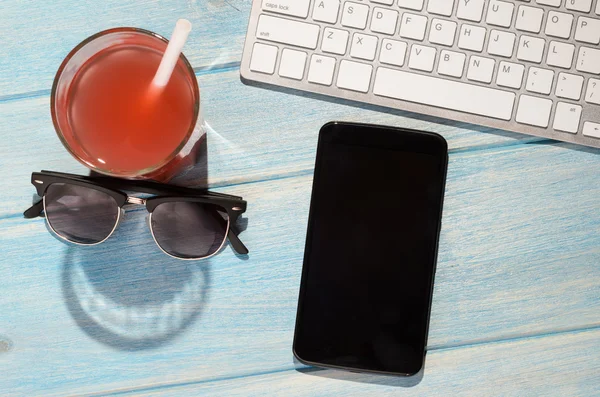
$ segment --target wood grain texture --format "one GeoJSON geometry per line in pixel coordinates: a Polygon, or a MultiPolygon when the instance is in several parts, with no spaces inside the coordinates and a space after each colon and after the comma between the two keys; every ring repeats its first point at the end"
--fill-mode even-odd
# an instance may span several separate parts
{"type": "Polygon", "coordinates": [[[562,144],[531,144],[539,139],[394,111],[386,113],[315,100],[307,95],[291,96],[241,85],[237,72],[251,0],[236,0],[34,1],[0,0],[0,37],[7,38],[0,47],[0,248],[0,394],[14,396],[108,393],[143,395],[397,395],[599,395],[600,320],[599,151],[562,144]],[[248,257],[237,257],[230,248],[208,261],[193,263],[172,260],[160,252],[151,239],[141,210],[130,210],[114,237],[101,246],[86,249],[65,246],[47,233],[42,219],[22,220],[20,214],[31,202],[30,172],[41,168],[81,173],[86,170],[68,155],[56,138],[50,118],[48,93],[54,74],[65,55],[84,38],[104,28],[128,25],[142,27],[169,37],[176,18],[189,18],[195,26],[185,52],[198,73],[205,116],[210,128],[208,138],[208,178],[191,174],[193,183],[224,187],[222,191],[243,195],[249,202],[247,230],[240,236],[252,251],[248,257]],[[326,371],[312,374],[294,372],[291,345],[318,127],[333,119],[401,126],[439,132],[450,142],[451,158],[425,376],[414,388],[398,388],[398,381],[326,371]]]}
{"type": "MultiPolygon", "coordinates": [[[[103,245],[86,249],[69,249],[48,235],[41,219],[29,221],[9,217],[0,222],[0,239],[3,253],[0,270],[4,276],[0,334],[12,341],[13,349],[0,355],[4,365],[0,388],[20,395],[37,394],[60,395],[136,388],[159,383],[207,381],[289,369],[292,364],[291,347],[311,182],[311,175],[235,186],[223,190],[242,195],[249,201],[248,228],[241,236],[252,252],[248,258],[238,258],[228,249],[208,262],[192,264],[169,259],[156,248],[143,221],[144,211],[130,211],[117,234],[103,245]]],[[[559,144],[457,153],[451,159],[429,341],[431,351],[479,343],[600,326],[600,237],[595,231],[600,220],[596,198],[600,192],[596,173],[589,170],[600,160],[596,154],[559,144]]],[[[472,365],[465,365],[464,373],[448,373],[448,379],[467,379],[477,372],[472,365]]],[[[507,349],[495,366],[507,361],[516,350],[507,349]]],[[[546,380],[541,374],[535,382],[541,388],[546,380]]]]}
{"type": "Polygon", "coordinates": [[[423,377],[417,385],[411,386],[411,380],[397,378],[357,374],[328,370],[321,370],[308,372],[291,370],[230,380],[226,382],[211,382],[174,387],[163,387],[156,385],[130,393],[122,394],[150,397],[162,397],[188,395],[230,396],[260,396],[267,395],[294,396],[480,396],[488,395],[525,397],[552,396],[586,397],[600,395],[600,383],[597,378],[600,371],[600,330],[589,331],[474,346],[463,349],[447,349],[428,353],[423,377]]]}
{"type": "MultiPolygon", "coordinates": [[[[448,140],[451,152],[460,152],[471,149],[523,143],[535,139],[524,135],[498,132],[482,133],[463,124],[448,121],[445,125],[438,119],[417,119],[404,112],[386,113],[316,100],[300,96],[292,96],[240,84],[237,68],[223,73],[199,74],[205,119],[210,126],[208,134],[208,183],[212,186],[220,186],[292,175],[310,173],[314,165],[316,141],[320,127],[330,120],[340,120],[399,126],[441,133],[448,140]]],[[[68,155],[56,135],[51,120],[48,96],[0,103],[0,128],[3,138],[0,142],[0,153],[11,154],[0,157],[0,168],[4,183],[12,188],[0,190],[0,217],[16,216],[23,210],[15,202],[29,202],[33,191],[28,183],[31,171],[43,169],[80,173],[87,170],[68,155]]],[[[204,179],[196,183],[207,183],[204,179]]]]}
{"type": "Polygon", "coordinates": [[[130,26],[148,29],[169,38],[177,19],[186,18],[192,22],[193,28],[184,51],[193,66],[199,68],[208,68],[239,61],[246,30],[251,0],[175,0],[97,1],[93,0],[75,1],[62,0],[56,1],[4,0],[0,2],[0,35],[3,39],[0,48],[0,98],[40,94],[40,90],[47,94],[59,65],[71,49],[88,36],[105,29],[122,26],[130,26]]]}

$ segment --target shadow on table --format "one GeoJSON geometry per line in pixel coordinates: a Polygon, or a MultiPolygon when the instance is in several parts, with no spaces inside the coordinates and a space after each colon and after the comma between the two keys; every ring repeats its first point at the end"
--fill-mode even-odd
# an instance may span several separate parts
{"type": "MultiPolygon", "coordinates": [[[[130,351],[157,348],[174,339],[199,318],[208,301],[211,284],[211,261],[219,257],[196,261],[186,261],[172,258],[163,253],[154,242],[147,221],[148,214],[144,207],[128,207],[124,218],[115,232],[107,241],[97,246],[86,247],[69,245],[64,257],[62,279],[63,295],[70,314],[83,331],[96,340],[115,349],[130,351]]],[[[206,183],[208,174],[206,148],[205,143],[200,161],[195,168],[177,182],[182,185],[199,187],[206,183]]],[[[244,218],[236,225],[240,231],[244,231],[248,220],[244,218]]],[[[241,259],[247,259],[248,255],[237,255],[241,259]]]]}
{"type": "Polygon", "coordinates": [[[541,141],[535,143],[540,146],[560,147],[571,150],[589,154],[598,155],[600,154],[600,149],[598,148],[591,147],[578,145],[576,144],[558,141],[548,139],[548,140],[541,141]]]}
{"type": "Polygon", "coordinates": [[[155,253],[151,236],[145,238],[129,239],[136,242],[134,247],[118,243],[105,250],[69,247],[65,255],[62,282],[65,301],[74,320],[89,336],[104,344],[120,350],[141,350],[159,347],[176,337],[199,317],[208,299],[211,283],[211,260],[196,264],[167,257],[161,251],[155,253]]]}
{"type": "Polygon", "coordinates": [[[353,382],[389,386],[407,388],[413,387],[419,384],[423,380],[425,364],[423,367],[417,374],[409,377],[404,377],[385,375],[370,374],[330,369],[326,369],[314,367],[300,367],[302,364],[294,358],[294,363],[296,366],[296,371],[306,375],[319,377],[336,380],[341,380],[353,382]]]}

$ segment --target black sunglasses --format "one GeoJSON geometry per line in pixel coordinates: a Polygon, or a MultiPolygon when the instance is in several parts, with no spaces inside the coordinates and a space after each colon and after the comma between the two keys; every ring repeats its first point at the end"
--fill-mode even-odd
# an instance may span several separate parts
{"type": "Polygon", "coordinates": [[[149,224],[153,238],[161,250],[172,257],[191,260],[207,258],[218,253],[228,238],[236,253],[247,254],[248,250],[240,240],[234,225],[241,214],[245,212],[247,203],[241,197],[212,192],[206,190],[187,188],[147,181],[126,180],[103,176],[92,176],[88,177],[50,171],[32,172],[31,182],[42,199],[24,212],[25,218],[45,217],[49,227],[58,237],[73,243],[83,245],[94,245],[104,242],[115,231],[124,211],[123,207],[128,204],[144,205],[149,213],[149,224]],[[122,191],[130,191],[153,194],[153,197],[143,198],[129,196],[122,191]]]}

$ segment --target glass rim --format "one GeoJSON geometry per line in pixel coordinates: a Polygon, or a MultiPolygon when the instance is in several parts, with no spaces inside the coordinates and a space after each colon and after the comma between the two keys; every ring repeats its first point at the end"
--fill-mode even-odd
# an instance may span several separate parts
{"type": "Polygon", "coordinates": [[[56,110],[56,95],[59,81],[67,64],[83,47],[97,39],[104,36],[115,33],[136,33],[155,38],[163,42],[168,45],[168,40],[164,37],[154,32],[145,29],[133,27],[118,27],[101,31],[88,37],[75,46],[67,55],[62,62],[57,71],[51,88],[50,99],[51,114],[54,128],[57,135],[64,147],[75,159],[88,168],[102,174],[115,177],[128,177],[133,178],[142,176],[153,172],[159,170],[175,158],[182,150],[189,141],[192,136],[199,118],[200,100],[200,96],[197,79],[193,68],[188,60],[182,52],[179,58],[183,62],[186,69],[193,82],[192,86],[194,98],[194,103],[193,108],[194,112],[190,126],[185,136],[174,151],[164,160],[156,165],[142,169],[133,173],[121,174],[114,173],[109,170],[103,169],[85,160],[73,150],[64,137],[62,130],[58,123],[58,118],[56,110]]]}

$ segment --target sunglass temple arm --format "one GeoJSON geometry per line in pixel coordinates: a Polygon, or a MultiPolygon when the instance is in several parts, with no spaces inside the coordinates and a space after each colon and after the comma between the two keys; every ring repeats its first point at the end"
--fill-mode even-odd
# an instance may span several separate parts
{"type": "Polygon", "coordinates": [[[24,217],[28,219],[35,218],[41,216],[44,208],[43,204],[43,200],[40,200],[34,204],[28,209],[23,213],[24,217]]]}
{"type": "Polygon", "coordinates": [[[231,244],[234,249],[238,254],[245,255],[249,253],[249,251],[247,247],[242,243],[238,236],[239,233],[235,227],[235,226],[231,225],[229,229],[228,236],[228,238],[231,244]]]}

